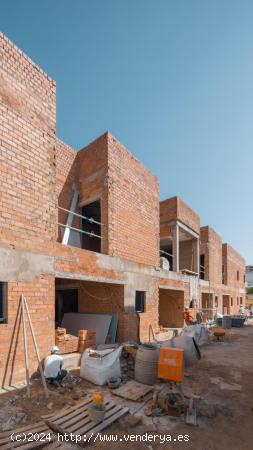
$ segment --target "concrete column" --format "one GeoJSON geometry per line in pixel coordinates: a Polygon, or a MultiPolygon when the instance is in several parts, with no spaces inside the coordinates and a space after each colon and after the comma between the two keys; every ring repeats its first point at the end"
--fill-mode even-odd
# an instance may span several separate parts
{"type": "Polygon", "coordinates": [[[194,253],[195,257],[194,266],[194,270],[199,276],[200,270],[200,244],[199,239],[198,237],[195,241],[195,251],[194,253]]]}
{"type": "Polygon", "coordinates": [[[172,244],[173,262],[172,267],[174,272],[179,272],[179,227],[177,221],[173,229],[172,244]]]}

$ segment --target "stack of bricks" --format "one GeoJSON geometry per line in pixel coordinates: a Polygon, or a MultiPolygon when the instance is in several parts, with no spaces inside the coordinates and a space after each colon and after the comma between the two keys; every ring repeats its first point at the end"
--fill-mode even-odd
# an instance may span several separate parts
{"type": "Polygon", "coordinates": [[[78,338],[69,334],[66,334],[66,329],[62,328],[57,328],[56,331],[56,338],[55,340],[56,344],[59,348],[61,354],[76,352],[78,351],[78,338]]]}
{"type": "Polygon", "coordinates": [[[92,329],[88,330],[79,330],[79,344],[78,349],[80,353],[83,353],[87,348],[91,348],[95,349],[96,347],[96,331],[92,329]]]}

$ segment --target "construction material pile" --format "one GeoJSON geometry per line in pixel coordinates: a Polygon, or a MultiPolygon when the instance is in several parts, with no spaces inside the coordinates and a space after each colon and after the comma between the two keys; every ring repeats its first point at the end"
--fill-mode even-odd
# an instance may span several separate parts
{"type": "Polygon", "coordinates": [[[88,348],[96,349],[96,330],[92,329],[88,330],[79,330],[78,335],[79,337],[78,350],[81,354],[82,353],[88,348]]]}
{"type": "Polygon", "coordinates": [[[69,334],[66,333],[66,329],[58,327],[56,330],[55,335],[55,340],[56,344],[59,348],[61,354],[76,352],[78,351],[78,338],[69,334]]]}

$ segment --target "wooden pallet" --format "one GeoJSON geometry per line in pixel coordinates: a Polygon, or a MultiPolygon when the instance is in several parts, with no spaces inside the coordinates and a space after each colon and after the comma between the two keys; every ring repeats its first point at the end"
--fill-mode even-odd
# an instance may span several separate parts
{"type": "Polygon", "coordinates": [[[125,384],[113,390],[112,391],[113,394],[124,398],[129,400],[136,401],[142,399],[145,395],[153,390],[153,386],[149,386],[138,382],[134,380],[130,380],[125,384]]]}
{"type": "MultiPolygon", "coordinates": [[[[74,435],[82,436],[82,443],[86,441],[90,438],[103,430],[129,411],[128,408],[113,402],[109,399],[105,401],[106,410],[103,422],[97,423],[92,422],[87,409],[88,405],[93,401],[90,398],[81,402],[72,407],[66,408],[57,414],[48,415],[43,417],[50,429],[57,433],[70,435],[71,433],[74,435]]],[[[57,448],[57,443],[53,443],[50,449],[57,448]]]]}
{"type": "Polygon", "coordinates": [[[43,447],[47,446],[48,444],[56,439],[56,437],[52,431],[49,428],[46,423],[41,421],[41,422],[36,423],[25,426],[17,430],[13,430],[0,433],[0,450],[7,450],[16,448],[19,450],[31,450],[36,448],[43,447]],[[23,440],[16,440],[14,436],[18,436],[18,438],[23,440]],[[45,437],[50,435],[50,441],[45,437]]]}

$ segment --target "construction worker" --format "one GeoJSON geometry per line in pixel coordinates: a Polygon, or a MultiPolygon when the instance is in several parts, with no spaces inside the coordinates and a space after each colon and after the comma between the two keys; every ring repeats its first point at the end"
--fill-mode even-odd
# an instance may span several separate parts
{"type": "Polygon", "coordinates": [[[62,368],[64,362],[63,358],[60,354],[60,350],[57,346],[53,346],[51,350],[51,355],[47,356],[44,361],[44,375],[47,381],[57,387],[60,387],[62,380],[66,377],[67,373],[67,370],[63,369],[62,368]]]}
{"type": "Polygon", "coordinates": [[[185,321],[187,325],[191,325],[193,321],[193,317],[191,315],[188,307],[185,307],[184,314],[184,321],[185,321]]]}
{"type": "Polygon", "coordinates": [[[239,309],[239,314],[243,315],[244,313],[244,307],[242,304],[239,309]]]}

